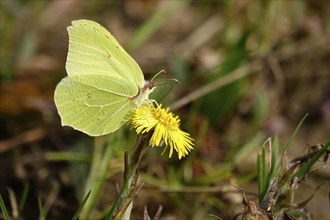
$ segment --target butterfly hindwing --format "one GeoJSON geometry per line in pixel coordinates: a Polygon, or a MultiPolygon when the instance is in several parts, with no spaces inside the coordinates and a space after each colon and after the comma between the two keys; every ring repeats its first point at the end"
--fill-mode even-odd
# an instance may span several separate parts
{"type": "Polygon", "coordinates": [[[114,78],[106,75],[95,75],[85,74],[83,75],[78,75],[65,77],[57,86],[55,92],[55,101],[58,111],[61,116],[63,126],[64,125],[69,125],[76,129],[84,132],[92,136],[97,136],[106,134],[115,131],[125,123],[129,115],[136,107],[134,103],[129,98],[137,94],[138,90],[134,84],[126,80],[114,78]]]}

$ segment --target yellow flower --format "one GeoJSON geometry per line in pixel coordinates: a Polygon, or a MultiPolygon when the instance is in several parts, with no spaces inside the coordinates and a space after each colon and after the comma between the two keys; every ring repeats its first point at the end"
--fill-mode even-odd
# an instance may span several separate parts
{"type": "Polygon", "coordinates": [[[142,133],[146,133],[154,129],[154,130],[149,142],[150,146],[159,146],[163,143],[170,148],[169,159],[173,153],[173,149],[177,151],[179,159],[186,156],[193,147],[193,140],[188,133],[184,132],[179,128],[180,120],[178,116],[174,116],[168,109],[162,109],[161,106],[155,107],[152,105],[146,105],[137,109],[132,118],[132,124],[138,134],[142,133]]]}

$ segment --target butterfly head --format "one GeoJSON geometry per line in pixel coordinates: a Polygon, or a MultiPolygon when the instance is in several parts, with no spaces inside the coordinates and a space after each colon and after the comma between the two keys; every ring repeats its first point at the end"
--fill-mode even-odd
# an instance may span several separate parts
{"type": "Polygon", "coordinates": [[[139,107],[148,99],[149,94],[153,91],[156,86],[154,82],[155,81],[145,81],[145,82],[142,88],[140,88],[139,87],[138,94],[132,97],[131,98],[135,105],[139,107]]]}
{"type": "Polygon", "coordinates": [[[142,92],[147,93],[148,93],[148,94],[152,92],[156,86],[155,82],[152,80],[150,81],[145,81],[143,88],[142,89],[141,88],[142,92]]]}

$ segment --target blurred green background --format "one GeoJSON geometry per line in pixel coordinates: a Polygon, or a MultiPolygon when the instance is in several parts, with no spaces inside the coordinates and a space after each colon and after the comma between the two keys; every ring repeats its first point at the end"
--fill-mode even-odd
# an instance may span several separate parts
{"type": "MultiPolygon", "coordinates": [[[[181,119],[181,128],[190,133],[195,140],[195,149],[184,159],[178,160],[175,154],[170,160],[166,151],[162,156],[163,147],[150,149],[141,163],[140,183],[145,183],[135,200],[132,218],[140,220],[143,216],[143,209],[146,205],[152,216],[160,203],[164,207],[162,215],[163,219],[202,219],[213,214],[227,220],[242,211],[241,194],[234,186],[243,187],[251,200],[257,200],[256,173],[256,159],[257,151],[268,137],[278,136],[283,147],[302,117],[309,113],[289,152],[289,158],[308,152],[307,145],[325,142],[330,137],[330,41],[330,2],[323,0],[308,1],[300,0],[247,1],[197,0],[186,1],[162,0],[90,1],[68,0],[46,1],[0,0],[0,68],[1,89],[0,93],[0,192],[9,211],[13,209],[9,202],[16,198],[21,219],[35,219],[39,216],[38,197],[43,201],[49,219],[66,219],[71,217],[78,208],[91,162],[93,149],[97,141],[69,127],[62,127],[53,100],[55,85],[66,75],[65,64],[68,45],[67,27],[75,19],[88,19],[96,21],[108,29],[141,66],[147,80],[163,69],[167,72],[159,78],[176,78],[181,84],[165,85],[155,91],[153,97],[165,106],[170,107],[181,119]]],[[[114,150],[107,180],[93,216],[98,216],[104,208],[110,206],[115,196],[115,182],[122,182],[123,160],[124,150],[132,151],[136,137],[135,133],[127,126],[119,131],[104,138],[109,141],[114,150]]],[[[321,207],[328,203],[326,185],[317,192],[307,207],[315,219],[330,219],[329,210],[321,207]]],[[[312,194],[316,186],[326,181],[326,167],[316,171],[301,188],[304,193],[296,197],[297,201],[305,199],[312,194]]]]}

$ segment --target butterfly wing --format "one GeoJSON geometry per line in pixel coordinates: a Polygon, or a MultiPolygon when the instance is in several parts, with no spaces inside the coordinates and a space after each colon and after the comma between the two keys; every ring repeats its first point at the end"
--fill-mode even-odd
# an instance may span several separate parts
{"type": "Polygon", "coordinates": [[[62,125],[68,125],[91,136],[98,136],[107,134],[115,131],[123,125],[128,119],[133,110],[137,107],[135,105],[130,98],[131,97],[138,93],[136,85],[124,79],[116,78],[106,75],[82,74],[84,75],[75,75],[66,77],[57,85],[54,97],[56,105],[62,121],[62,125]]]}
{"type": "Polygon", "coordinates": [[[69,40],[69,48],[66,65],[66,69],[69,76],[88,74],[99,75],[108,75],[114,78],[121,78],[133,82],[141,88],[143,87],[144,81],[143,73],[138,65],[134,60],[120,45],[110,32],[96,22],[88,20],[77,20],[72,22],[72,26],[68,26],[69,40]]]}

